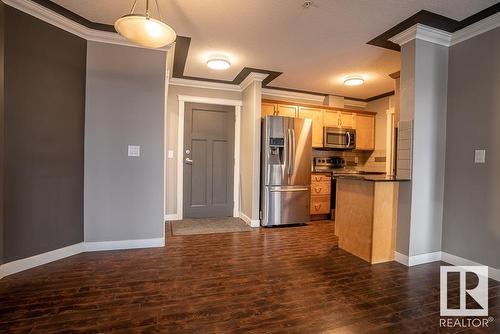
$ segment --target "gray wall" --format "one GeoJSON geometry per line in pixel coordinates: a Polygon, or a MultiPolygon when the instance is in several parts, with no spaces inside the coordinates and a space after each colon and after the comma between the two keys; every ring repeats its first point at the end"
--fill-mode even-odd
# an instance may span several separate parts
{"type": "Polygon", "coordinates": [[[500,27],[453,46],[450,49],[448,102],[446,168],[443,233],[442,244],[442,251],[500,269],[500,266],[500,120],[500,27]],[[486,164],[474,164],[474,149],[486,149],[486,164]]]}
{"type": "Polygon", "coordinates": [[[85,88],[86,41],[6,5],[5,10],[5,92],[4,195],[4,263],[56,249],[83,241],[83,152],[85,88]]]}
{"type": "Polygon", "coordinates": [[[159,238],[163,237],[164,181],[164,157],[163,153],[164,135],[164,112],[166,52],[93,42],[89,42],[87,57],[87,86],[85,132],[85,241],[106,241],[159,238]],[[141,145],[141,157],[127,157],[127,145],[141,145]]]}
{"type": "Polygon", "coordinates": [[[177,214],[177,209],[176,205],[177,201],[177,150],[179,103],[178,98],[179,95],[193,96],[226,99],[241,100],[241,93],[234,91],[227,91],[212,89],[197,88],[171,85],[169,85],[168,90],[167,113],[167,141],[166,150],[172,150],[174,154],[174,159],[167,159],[166,178],[166,193],[165,200],[166,214],[177,214]]]}

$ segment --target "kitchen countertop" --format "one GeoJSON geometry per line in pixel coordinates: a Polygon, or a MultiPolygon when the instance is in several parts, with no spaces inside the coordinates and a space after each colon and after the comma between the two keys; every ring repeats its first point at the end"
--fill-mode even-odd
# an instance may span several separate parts
{"type": "Polygon", "coordinates": [[[403,178],[399,178],[396,176],[392,176],[372,174],[353,174],[349,175],[347,174],[344,174],[340,175],[333,175],[331,176],[337,179],[353,179],[362,181],[379,182],[399,182],[410,181],[410,179],[403,178]]]}

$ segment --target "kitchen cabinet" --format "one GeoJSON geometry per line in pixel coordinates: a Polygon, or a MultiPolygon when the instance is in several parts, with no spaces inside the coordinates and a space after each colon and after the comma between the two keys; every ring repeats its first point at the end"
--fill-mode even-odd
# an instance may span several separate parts
{"type": "Polygon", "coordinates": [[[356,117],[356,150],[375,150],[375,115],[358,114],[354,117],[356,117]]]}
{"type": "Polygon", "coordinates": [[[263,117],[275,115],[277,108],[276,104],[266,103],[262,103],[261,108],[261,116],[263,117]]]}
{"type": "Polygon", "coordinates": [[[330,127],[345,128],[355,128],[355,117],[354,113],[343,112],[337,111],[331,111],[325,110],[324,115],[324,126],[330,127]]]}
{"type": "Polygon", "coordinates": [[[297,117],[297,113],[298,107],[296,106],[280,104],[278,104],[277,107],[277,115],[281,116],[290,117],[297,117]]]}
{"type": "Polygon", "coordinates": [[[331,178],[329,174],[321,173],[313,173],[311,176],[311,193],[310,214],[313,215],[326,214],[330,214],[330,210],[331,182],[331,178]]]}
{"type": "Polygon", "coordinates": [[[295,117],[312,120],[312,147],[317,148],[323,147],[323,128],[327,127],[356,129],[357,135],[357,139],[356,150],[375,150],[375,114],[370,112],[344,109],[325,106],[319,106],[296,103],[290,103],[285,101],[269,100],[263,100],[261,110],[262,117],[269,115],[276,115],[290,117],[295,117]]]}
{"type": "Polygon", "coordinates": [[[323,147],[323,110],[315,108],[303,107],[299,107],[298,113],[298,117],[302,119],[312,119],[312,147],[323,147]]]}

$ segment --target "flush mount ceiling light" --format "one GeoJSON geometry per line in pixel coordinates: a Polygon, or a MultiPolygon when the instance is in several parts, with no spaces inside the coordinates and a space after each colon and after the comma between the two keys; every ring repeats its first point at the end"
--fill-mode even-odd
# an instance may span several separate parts
{"type": "Polygon", "coordinates": [[[159,20],[152,18],[149,9],[149,0],[145,0],[146,5],[144,14],[133,14],[138,0],[135,0],[129,14],[122,17],[117,20],[114,25],[118,33],[133,43],[148,48],[161,48],[174,42],[176,38],[176,33],[171,27],[164,23],[158,4],[157,0],[155,0],[156,8],[159,16],[159,20]]]}
{"type": "Polygon", "coordinates": [[[215,56],[210,56],[207,61],[207,66],[212,69],[217,70],[224,70],[228,69],[231,65],[230,61],[225,56],[219,55],[213,55],[215,56]]]}
{"type": "Polygon", "coordinates": [[[347,86],[356,86],[361,85],[364,83],[364,79],[360,76],[349,76],[344,79],[344,84],[347,86]]]}

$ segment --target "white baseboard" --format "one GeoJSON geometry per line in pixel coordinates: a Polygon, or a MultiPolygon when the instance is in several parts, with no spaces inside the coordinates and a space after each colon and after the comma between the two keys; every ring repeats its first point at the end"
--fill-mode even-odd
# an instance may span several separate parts
{"type": "Polygon", "coordinates": [[[400,263],[406,266],[409,266],[409,260],[408,256],[401,253],[395,251],[394,254],[394,259],[395,261],[400,263]]]}
{"type": "Polygon", "coordinates": [[[179,218],[177,214],[165,214],[164,216],[164,220],[167,221],[174,221],[179,220],[179,218]]]}
{"type": "Polygon", "coordinates": [[[248,217],[248,216],[241,212],[240,213],[240,218],[247,223],[250,227],[254,227],[255,228],[260,227],[260,220],[253,220],[248,217]]]}
{"type": "MultiPolygon", "coordinates": [[[[487,266],[455,255],[440,251],[440,252],[427,253],[409,257],[406,255],[396,252],[395,253],[395,261],[407,266],[412,266],[439,261],[445,262],[455,266],[487,266]]],[[[500,269],[489,267],[489,277],[497,281],[500,281],[500,269]]]]}
{"type": "Polygon", "coordinates": [[[6,263],[0,266],[0,278],[42,265],[71,256],[84,252],[84,242],[72,245],[51,251],[37,255],[22,259],[6,263]]]}
{"type": "Polygon", "coordinates": [[[140,248],[144,248],[165,247],[165,238],[155,238],[153,239],[145,239],[125,240],[113,241],[91,242],[84,242],[84,248],[86,252],[97,251],[114,250],[135,249],[140,248]]]}
{"type": "MultiPolygon", "coordinates": [[[[442,261],[451,264],[455,266],[486,266],[483,264],[479,263],[451,254],[444,252],[442,252],[442,261]]],[[[495,268],[491,267],[487,267],[489,268],[488,276],[493,279],[500,282],[500,269],[495,268]]]]}
{"type": "Polygon", "coordinates": [[[441,260],[441,253],[439,250],[438,252],[434,252],[430,253],[420,254],[409,257],[409,266],[413,266],[423,264],[439,261],[441,260]]]}
{"type": "Polygon", "coordinates": [[[394,253],[395,257],[395,261],[396,261],[407,266],[414,266],[422,264],[434,262],[442,260],[441,259],[441,253],[440,251],[436,252],[421,254],[412,256],[408,256],[401,253],[399,253],[395,251],[394,253]]]}
{"type": "Polygon", "coordinates": [[[0,278],[42,265],[84,252],[114,250],[135,249],[141,248],[165,247],[165,238],[155,238],[153,239],[124,240],[116,241],[94,242],[83,242],[58,249],[37,255],[31,257],[10,262],[0,265],[0,278]]]}

